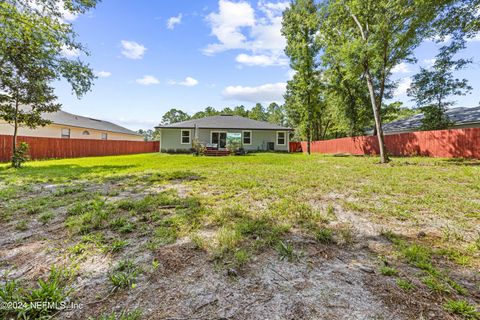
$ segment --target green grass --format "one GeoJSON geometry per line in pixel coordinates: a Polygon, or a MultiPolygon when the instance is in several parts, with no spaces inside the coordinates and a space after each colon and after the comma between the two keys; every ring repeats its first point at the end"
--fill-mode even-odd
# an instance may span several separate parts
{"type": "Polygon", "coordinates": [[[466,301],[464,300],[459,300],[457,301],[453,300],[449,300],[448,302],[444,304],[444,308],[448,311],[454,314],[456,314],[461,316],[465,319],[469,319],[473,320],[480,319],[480,312],[477,312],[475,307],[466,301]]]}
{"type": "MultiPolygon", "coordinates": [[[[386,234],[391,241],[389,258],[395,259],[395,266],[405,275],[400,263],[408,264],[417,271],[415,284],[396,278],[397,286],[404,290],[427,288],[442,295],[464,295],[467,299],[469,293],[449,276],[449,268],[468,268],[476,271],[480,266],[480,236],[476,227],[480,224],[480,162],[467,160],[461,162],[426,158],[394,158],[390,164],[380,165],[377,157],[341,157],[314,155],[268,153],[236,157],[194,157],[187,155],[151,154],[28,162],[20,171],[0,163],[0,225],[10,228],[7,232],[18,232],[44,223],[43,229],[55,223],[65,228],[72,240],[64,249],[71,259],[80,258],[91,252],[107,253],[115,259],[124,259],[130,250],[136,250],[137,239],[143,239],[141,250],[150,249],[154,251],[184,239],[190,239],[194,248],[205,251],[223,266],[246,267],[261,252],[267,250],[277,253],[280,259],[298,262],[301,246],[290,242],[293,234],[328,246],[349,250],[353,248],[352,244],[365,241],[356,231],[356,221],[339,223],[342,211],[348,211],[387,230],[395,230],[397,234],[386,234]],[[426,231],[425,237],[416,237],[419,231],[426,231]]],[[[109,274],[111,284],[116,288],[130,287],[136,283],[139,272],[136,267],[123,269],[113,268],[109,274]]],[[[397,277],[397,269],[383,267],[380,273],[397,277]]]]}

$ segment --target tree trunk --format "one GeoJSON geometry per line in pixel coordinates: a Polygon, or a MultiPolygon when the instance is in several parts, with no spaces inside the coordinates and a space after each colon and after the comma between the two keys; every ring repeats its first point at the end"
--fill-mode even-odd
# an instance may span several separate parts
{"type": "Polygon", "coordinates": [[[14,130],[12,142],[12,166],[15,166],[14,157],[17,149],[17,145],[18,127],[18,111],[19,107],[18,100],[15,105],[15,111],[14,126],[14,130]]]}
{"type": "Polygon", "coordinates": [[[373,110],[378,141],[381,161],[381,163],[388,163],[389,161],[388,155],[386,154],[386,150],[384,142],[384,138],[382,125],[380,112],[380,108],[377,103],[375,97],[372,78],[369,72],[367,70],[366,74],[367,84],[369,91],[372,106],[373,110]]]}

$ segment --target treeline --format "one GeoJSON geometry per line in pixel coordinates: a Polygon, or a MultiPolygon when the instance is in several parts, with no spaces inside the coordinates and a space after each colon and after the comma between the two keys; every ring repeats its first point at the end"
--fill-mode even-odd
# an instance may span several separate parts
{"type": "Polygon", "coordinates": [[[393,68],[400,64],[416,62],[414,51],[423,41],[429,39],[441,45],[432,68],[421,68],[420,73],[413,77],[412,85],[408,93],[419,109],[426,114],[425,129],[448,127],[444,114],[447,107],[453,104],[448,97],[468,93],[471,89],[465,80],[456,79],[452,74],[469,63],[468,59],[454,60],[455,54],[465,47],[466,39],[475,37],[480,30],[478,11],[480,0],[449,0],[427,1],[387,0],[366,1],[362,0],[331,0],[319,2],[312,0],[294,0],[283,15],[282,32],[287,41],[285,52],[290,59],[290,66],[294,72],[293,79],[288,82],[285,98],[285,111],[290,123],[297,129],[299,135],[308,141],[308,153],[310,149],[310,141],[329,137],[332,133],[354,135],[363,134],[366,128],[373,128],[378,138],[382,162],[389,161],[383,138],[383,124],[406,112],[398,103],[390,103],[398,84],[391,79],[393,68]]]}
{"type": "Polygon", "coordinates": [[[211,116],[222,115],[236,115],[260,121],[264,121],[280,125],[288,126],[288,120],[285,111],[284,106],[273,102],[266,107],[264,107],[261,103],[257,103],[253,108],[249,109],[242,105],[231,108],[229,107],[224,107],[221,111],[209,106],[202,111],[197,112],[192,115],[190,115],[180,109],[174,108],[171,109],[163,115],[161,124],[166,125],[192,119],[197,119],[211,116]]]}

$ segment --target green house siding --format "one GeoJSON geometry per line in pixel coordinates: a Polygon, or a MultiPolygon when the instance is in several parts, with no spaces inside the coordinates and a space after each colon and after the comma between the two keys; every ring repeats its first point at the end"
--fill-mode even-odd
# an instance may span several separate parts
{"type": "MultiPolygon", "coordinates": [[[[288,146],[289,142],[288,137],[288,131],[276,130],[247,130],[225,129],[198,129],[197,135],[200,143],[204,144],[211,143],[211,132],[242,133],[242,143],[243,141],[243,131],[251,131],[251,145],[243,145],[243,148],[248,151],[266,151],[269,142],[274,143],[274,151],[288,151],[288,146]],[[285,145],[277,145],[277,131],[285,132],[286,139],[285,140],[285,145]]],[[[162,127],[160,137],[161,152],[180,151],[187,151],[193,146],[190,144],[181,144],[181,130],[187,130],[185,129],[177,129],[163,128],[162,127]]],[[[191,140],[195,139],[195,130],[191,128],[191,140]]]]}

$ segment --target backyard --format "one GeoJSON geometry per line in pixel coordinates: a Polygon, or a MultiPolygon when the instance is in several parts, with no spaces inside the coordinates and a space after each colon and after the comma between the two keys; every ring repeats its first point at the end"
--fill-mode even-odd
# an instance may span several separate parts
{"type": "Polygon", "coordinates": [[[417,158],[394,158],[390,164],[379,164],[376,157],[259,153],[245,156],[213,157],[153,154],[28,162],[23,169],[15,170],[0,164],[0,303],[0,317],[95,319],[294,319],[479,319],[480,281],[480,161],[472,160],[417,158]],[[69,309],[56,310],[28,305],[31,301],[68,302],[69,309]],[[15,301],[25,302],[17,308],[11,307],[15,301]]]}

